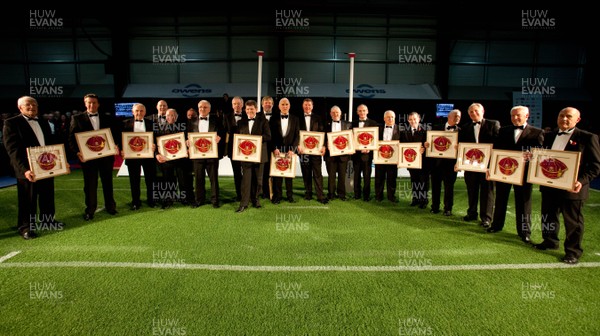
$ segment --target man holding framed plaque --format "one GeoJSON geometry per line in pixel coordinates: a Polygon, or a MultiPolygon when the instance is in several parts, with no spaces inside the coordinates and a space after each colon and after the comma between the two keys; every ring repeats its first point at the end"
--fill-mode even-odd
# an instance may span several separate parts
{"type": "Polygon", "coordinates": [[[140,189],[141,181],[141,172],[143,168],[146,189],[146,200],[149,207],[154,208],[155,202],[153,195],[153,186],[156,179],[156,163],[153,155],[155,148],[153,133],[154,125],[152,119],[146,118],[146,107],[142,104],[133,104],[132,111],[134,118],[128,119],[123,122],[123,139],[122,143],[124,162],[127,165],[132,199],[131,210],[138,210],[142,206],[140,189]],[[143,158],[127,157],[127,152],[140,153],[149,152],[148,156],[143,158]],[[127,133],[132,136],[126,138],[127,133]],[[146,138],[143,134],[149,134],[146,138]],[[151,138],[153,142],[147,140],[151,138]]]}
{"type": "MultiPolygon", "coordinates": [[[[590,182],[600,174],[600,148],[598,136],[593,133],[582,130],[576,127],[577,123],[581,120],[579,110],[573,107],[566,107],[561,110],[557,119],[558,128],[551,132],[546,134],[544,140],[544,148],[555,150],[580,152],[581,156],[575,184],[572,190],[565,190],[541,185],[542,199],[541,211],[542,217],[542,232],[543,242],[535,245],[535,248],[542,250],[559,249],[559,214],[562,212],[565,229],[565,236],[564,247],[565,255],[561,260],[568,264],[577,264],[583,253],[582,242],[584,230],[584,217],[583,213],[584,203],[589,197],[590,182]]],[[[573,167],[566,167],[567,171],[575,168],[573,167]]]]}
{"type": "MultiPolygon", "coordinates": [[[[272,152],[276,158],[285,153],[287,159],[291,159],[296,153],[296,149],[299,143],[299,133],[300,125],[299,118],[290,114],[290,102],[288,98],[280,98],[278,107],[280,111],[279,115],[272,116],[269,120],[271,139],[269,143],[269,152],[272,152]]],[[[294,202],[293,195],[293,178],[289,178],[274,176],[272,178],[272,185],[273,195],[271,201],[274,204],[279,204],[283,196],[283,188],[281,187],[285,178],[286,194],[288,202],[294,202]]],[[[288,162],[293,162],[293,160],[289,160],[288,162]]],[[[263,176],[263,183],[265,181],[263,176]]]]}
{"type": "MultiPolygon", "coordinates": [[[[387,199],[394,204],[398,202],[395,195],[396,193],[396,187],[398,172],[397,163],[392,165],[388,164],[379,164],[375,163],[375,199],[380,202],[383,200],[384,192],[384,186],[387,191],[387,199]]],[[[400,140],[400,131],[398,126],[395,122],[395,112],[391,110],[384,111],[384,124],[380,126],[379,135],[379,140],[385,141],[400,140]]]]}
{"type": "MultiPolygon", "coordinates": [[[[369,150],[357,150],[352,157],[353,167],[354,199],[359,199],[362,197],[364,201],[370,201],[372,164],[373,158],[373,151],[369,150]]],[[[367,117],[369,112],[368,107],[364,104],[360,104],[357,108],[358,119],[352,122],[352,129],[367,127],[378,127],[378,123],[375,121],[367,117]]]]}
{"type": "MultiPolygon", "coordinates": [[[[80,159],[83,173],[85,201],[86,206],[83,217],[87,221],[93,219],[98,205],[97,193],[98,189],[98,176],[102,184],[104,200],[104,205],[107,213],[114,215],[118,212],[113,191],[113,183],[114,155],[105,156],[90,160],[84,160],[82,150],[79,146],[76,135],[77,133],[89,131],[97,131],[103,129],[109,130],[113,139],[120,141],[121,137],[112,116],[108,114],[100,114],[98,110],[100,106],[98,96],[92,92],[84,96],[85,112],[72,116],[70,128],[70,148],[80,159]]],[[[116,147],[115,155],[119,154],[118,143],[116,147]]]]}
{"type": "Polygon", "coordinates": [[[188,123],[188,128],[189,132],[196,132],[205,133],[209,132],[216,133],[215,143],[211,143],[212,140],[207,140],[207,138],[200,138],[195,141],[189,141],[189,147],[193,147],[201,151],[210,152],[209,148],[216,149],[217,153],[217,157],[205,158],[192,158],[194,175],[195,175],[195,202],[191,207],[197,207],[203,205],[206,201],[206,195],[205,176],[208,175],[211,189],[210,201],[214,209],[220,207],[219,200],[219,184],[218,177],[219,161],[223,153],[218,150],[222,148],[219,144],[224,135],[224,127],[221,121],[216,114],[210,114],[211,110],[211,104],[206,100],[201,100],[198,104],[199,117],[195,123],[188,123]]]}
{"type": "MultiPolygon", "coordinates": [[[[514,106],[510,112],[512,125],[501,127],[498,136],[494,145],[494,149],[520,151],[526,156],[530,153],[531,148],[541,147],[543,144],[544,134],[543,130],[528,124],[529,108],[525,106],[514,106]]],[[[531,201],[532,189],[532,184],[528,183],[524,175],[521,180],[521,185],[514,185],[515,212],[517,233],[523,242],[530,243],[531,225],[531,217],[532,205],[531,201]]],[[[511,189],[513,184],[496,181],[495,207],[491,227],[487,229],[487,232],[494,233],[502,230],[504,226],[507,210],[507,206],[511,189]]]]}
{"type": "Polygon", "coordinates": [[[54,177],[37,180],[29,163],[27,151],[27,147],[46,146],[54,144],[55,140],[52,136],[48,123],[38,122],[38,104],[35,98],[27,96],[19,97],[17,104],[20,114],[5,120],[3,128],[3,141],[17,180],[17,191],[18,205],[17,228],[20,235],[26,240],[32,239],[37,237],[35,230],[38,223],[43,226],[52,227],[49,225],[58,224],[62,227],[63,223],[59,223],[55,220],[54,177]],[[39,216],[37,210],[39,204],[39,216]]]}
{"type": "MultiPolygon", "coordinates": [[[[328,174],[328,191],[327,198],[330,200],[337,198],[343,201],[346,201],[346,177],[348,161],[349,161],[353,153],[346,155],[330,155],[332,151],[328,148],[324,157],[328,174]]],[[[335,105],[330,110],[331,121],[326,125],[326,142],[329,143],[329,137],[331,132],[338,132],[352,129],[352,123],[341,119],[342,112],[339,106],[335,105]]],[[[332,138],[332,142],[334,146],[338,146],[332,138]]]]}
{"type": "MultiPolygon", "coordinates": [[[[328,199],[324,196],[323,187],[322,164],[322,158],[325,153],[326,145],[314,149],[319,152],[317,155],[311,154],[305,154],[306,149],[301,138],[300,144],[298,149],[299,153],[300,164],[305,190],[304,200],[312,200],[313,190],[312,184],[314,180],[315,190],[318,202],[324,204],[328,204],[328,199]]],[[[305,98],[302,105],[303,111],[303,117],[300,118],[300,131],[315,132],[320,132],[324,133],[325,125],[324,121],[318,115],[314,115],[313,110],[314,105],[313,100],[309,98],[305,98]]]]}
{"type": "MultiPolygon", "coordinates": [[[[429,163],[427,158],[422,158],[421,168],[408,168],[409,174],[410,174],[412,199],[410,206],[417,206],[422,209],[426,209],[428,201],[429,179],[429,163]]],[[[419,113],[414,111],[408,114],[408,118],[409,128],[402,132],[400,138],[400,143],[421,143],[422,145],[420,151],[422,155],[424,152],[424,144],[426,140],[426,129],[420,124],[421,118],[419,113]]]]}

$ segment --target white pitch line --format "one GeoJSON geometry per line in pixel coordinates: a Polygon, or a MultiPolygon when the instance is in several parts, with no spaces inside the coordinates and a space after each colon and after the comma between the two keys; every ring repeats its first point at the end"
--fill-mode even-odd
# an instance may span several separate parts
{"type": "Polygon", "coordinates": [[[22,252],[20,251],[13,251],[4,256],[0,257],[0,263],[2,263],[7,260],[15,256],[20,253],[22,252]]]}
{"type": "Polygon", "coordinates": [[[600,268],[600,262],[584,262],[574,265],[570,265],[562,263],[507,264],[473,265],[450,265],[428,266],[256,266],[234,265],[188,264],[137,263],[127,262],[104,262],[82,261],[73,261],[71,262],[20,262],[0,263],[0,268],[59,268],[63,267],[78,268],[127,268],[150,269],[172,269],[195,270],[222,271],[249,272],[405,272],[428,271],[467,271],[490,270],[535,269],[593,268],[600,268]]]}

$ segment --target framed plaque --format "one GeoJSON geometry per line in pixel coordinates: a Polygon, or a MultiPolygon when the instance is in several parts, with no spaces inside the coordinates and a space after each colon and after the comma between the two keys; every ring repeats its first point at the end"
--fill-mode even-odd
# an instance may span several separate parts
{"type": "Polygon", "coordinates": [[[352,130],[342,130],[344,131],[332,132],[327,133],[327,137],[329,153],[330,156],[351,155],[355,153],[355,149],[353,145],[353,134],[352,130]]]}
{"type": "Polygon", "coordinates": [[[321,155],[321,149],[324,145],[325,140],[325,133],[321,132],[299,131],[300,140],[299,145],[303,150],[303,154],[314,155],[321,155]]]}
{"type": "Polygon", "coordinates": [[[217,132],[194,132],[188,133],[189,147],[189,155],[190,159],[199,159],[218,158],[218,153],[217,132]]]}
{"type": "Polygon", "coordinates": [[[426,150],[426,156],[429,157],[451,159],[457,159],[458,132],[446,131],[427,131],[426,141],[429,145],[426,150]]]}
{"type": "Polygon", "coordinates": [[[373,153],[373,164],[389,164],[398,165],[400,158],[399,145],[399,141],[395,140],[391,141],[383,141],[379,140],[377,148],[373,153]]]}
{"type": "Polygon", "coordinates": [[[274,177],[295,178],[296,174],[296,167],[297,155],[291,155],[291,157],[286,156],[286,154],[281,152],[279,156],[277,156],[273,153],[271,153],[270,170],[270,176],[274,177]]]}
{"type": "Polygon", "coordinates": [[[500,150],[493,149],[491,155],[489,167],[489,180],[507,183],[522,186],[523,178],[525,171],[525,166],[526,162],[522,151],[500,150]]]}
{"type": "Polygon", "coordinates": [[[422,155],[421,151],[422,143],[420,142],[413,142],[411,143],[399,143],[399,155],[398,168],[403,168],[418,169],[422,168],[422,155]]]}
{"type": "Polygon", "coordinates": [[[379,131],[379,127],[364,127],[362,128],[353,128],[354,140],[354,146],[356,151],[365,150],[373,150],[377,149],[377,144],[379,131]]]}
{"type": "Polygon", "coordinates": [[[532,158],[529,165],[527,180],[529,183],[541,185],[549,187],[567,190],[572,190],[577,180],[578,173],[581,156],[581,152],[551,150],[536,148],[532,148],[532,158]]]}
{"type": "Polygon", "coordinates": [[[459,143],[458,147],[457,162],[457,168],[460,170],[485,173],[488,167],[489,162],[493,145],[488,143],[459,143]]]}
{"type": "Polygon", "coordinates": [[[248,162],[260,163],[261,156],[262,150],[262,136],[260,135],[234,134],[232,160],[248,162]]]}
{"type": "Polygon", "coordinates": [[[111,130],[107,128],[91,131],[87,131],[76,133],[75,135],[78,146],[84,162],[108,156],[118,155],[119,154],[113,138],[111,130]]]}
{"type": "Polygon", "coordinates": [[[152,146],[154,142],[154,136],[152,132],[122,132],[122,150],[124,154],[124,159],[133,159],[150,158],[154,158],[154,153],[152,149],[152,146]]]}
{"type": "Polygon", "coordinates": [[[59,145],[27,147],[27,153],[30,169],[34,173],[35,180],[39,180],[52,177],[69,174],[70,170],[68,166],[64,144],[57,144],[59,145]]]}
{"type": "Polygon", "coordinates": [[[188,153],[187,148],[185,141],[185,136],[184,132],[180,132],[173,134],[165,135],[157,137],[157,144],[159,153],[164,156],[167,161],[179,159],[188,157],[188,153]]]}

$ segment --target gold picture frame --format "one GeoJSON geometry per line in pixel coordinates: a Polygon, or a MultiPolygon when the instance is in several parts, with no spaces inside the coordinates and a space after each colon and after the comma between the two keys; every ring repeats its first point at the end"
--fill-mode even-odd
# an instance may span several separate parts
{"type": "Polygon", "coordinates": [[[64,144],[60,144],[56,145],[27,147],[27,156],[29,163],[30,170],[33,172],[35,180],[40,180],[53,177],[69,174],[70,170],[68,166],[64,144]]]}
{"type": "Polygon", "coordinates": [[[572,151],[564,151],[536,148],[532,148],[532,157],[530,161],[527,179],[529,183],[566,190],[573,190],[575,184],[577,180],[578,173],[581,157],[581,153],[572,151]]]}
{"type": "Polygon", "coordinates": [[[422,146],[421,142],[417,142],[405,143],[400,142],[398,145],[399,147],[399,155],[398,168],[417,169],[422,169],[422,155],[421,150],[422,146]]]}
{"type": "Polygon", "coordinates": [[[218,153],[217,132],[192,132],[188,133],[189,149],[189,159],[203,159],[218,158],[218,153]]]}
{"type": "Polygon", "coordinates": [[[376,127],[372,127],[352,128],[353,134],[354,147],[356,151],[365,150],[373,150],[377,149],[377,144],[379,137],[379,127],[374,126],[376,127]]]}
{"type": "Polygon", "coordinates": [[[489,167],[489,180],[501,182],[521,186],[523,183],[523,179],[525,171],[526,161],[521,151],[492,149],[489,167]]]}
{"type": "Polygon", "coordinates": [[[327,132],[327,140],[328,144],[329,154],[331,156],[351,155],[355,153],[353,138],[353,134],[352,130],[341,130],[343,131],[331,132],[327,132]]]}
{"type": "Polygon", "coordinates": [[[389,164],[398,165],[400,159],[399,140],[383,141],[379,140],[378,143],[378,147],[374,150],[373,155],[373,164],[389,164]]]}
{"type": "Polygon", "coordinates": [[[239,161],[247,162],[260,163],[261,159],[262,149],[262,135],[234,134],[233,142],[233,151],[232,160],[239,161]]]}
{"type": "Polygon", "coordinates": [[[104,128],[99,130],[79,132],[75,134],[75,135],[79,150],[82,156],[82,162],[88,161],[104,157],[118,155],[118,150],[115,144],[110,128],[104,128]]]}
{"type": "Polygon", "coordinates": [[[457,168],[460,170],[485,173],[488,167],[489,162],[493,145],[488,143],[459,143],[458,147],[457,162],[457,168]]]}
{"type": "Polygon", "coordinates": [[[434,131],[428,130],[426,136],[426,141],[429,145],[426,149],[426,156],[428,157],[448,159],[456,159],[458,151],[457,147],[458,141],[458,132],[446,131],[434,131]]]}
{"type": "Polygon", "coordinates": [[[126,159],[135,159],[154,158],[154,153],[152,147],[154,143],[154,136],[153,132],[122,132],[122,150],[124,155],[123,158],[126,159]]]}
{"type": "Polygon", "coordinates": [[[269,175],[273,177],[295,178],[296,174],[296,170],[297,156],[292,154],[291,157],[287,157],[285,153],[280,153],[280,155],[276,157],[274,153],[271,153],[270,167],[270,171],[269,175]]]}
{"type": "Polygon", "coordinates": [[[186,144],[185,139],[185,132],[179,132],[173,134],[165,135],[157,137],[157,144],[159,153],[168,161],[184,158],[188,158],[188,153],[186,144]]]}
{"type": "Polygon", "coordinates": [[[299,131],[299,135],[300,139],[299,143],[299,147],[302,147],[303,153],[301,154],[316,155],[321,156],[321,149],[324,145],[325,141],[325,133],[323,132],[299,131]]]}

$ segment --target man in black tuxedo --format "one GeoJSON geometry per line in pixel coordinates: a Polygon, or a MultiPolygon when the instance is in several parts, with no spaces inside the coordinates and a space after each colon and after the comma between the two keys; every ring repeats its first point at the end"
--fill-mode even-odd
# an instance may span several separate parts
{"type": "MultiPolygon", "coordinates": [[[[132,197],[131,210],[136,210],[140,209],[142,203],[140,198],[141,170],[143,169],[146,188],[146,199],[149,207],[155,207],[155,201],[153,195],[153,187],[156,180],[156,163],[154,158],[143,158],[139,159],[131,158],[127,158],[124,163],[127,165],[131,192],[132,197]]],[[[145,118],[146,114],[146,107],[142,104],[137,103],[133,106],[132,110],[134,118],[128,119],[123,122],[123,132],[153,132],[154,126],[154,122],[150,119],[145,118]]],[[[153,154],[155,150],[155,143],[151,143],[151,148],[153,154]]],[[[121,147],[130,145],[125,143],[121,147]]]]}
{"type": "Polygon", "coordinates": [[[151,119],[155,126],[159,129],[161,128],[167,124],[166,117],[166,113],[168,109],[168,105],[166,101],[164,100],[159,100],[156,105],[157,113],[152,115],[151,119]]]}
{"type": "MultiPolygon", "coordinates": [[[[384,192],[384,186],[387,190],[387,199],[394,204],[398,202],[395,195],[396,193],[396,186],[398,174],[398,169],[397,164],[375,164],[375,197],[376,201],[380,202],[383,200],[384,192]]],[[[379,133],[379,140],[386,141],[400,141],[400,131],[398,126],[395,121],[396,113],[390,109],[384,112],[384,124],[380,126],[379,133]]]]}
{"type": "Polygon", "coordinates": [[[54,177],[37,180],[32,170],[28,159],[27,148],[32,147],[52,145],[56,143],[56,139],[52,137],[50,128],[48,124],[38,119],[38,102],[32,97],[24,96],[19,98],[17,103],[20,114],[5,120],[3,128],[3,141],[17,180],[18,213],[17,226],[19,234],[26,240],[38,237],[35,231],[37,222],[43,226],[58,225],[57,229],[62,227],[64,223],[58,223],[55,219],[54,183],[54,177]],[[39,203],[39,216],[36,214],[39,203]]]}
{"type": "MultiPolygon", "coordinates": [[[[328,193],[327,198],[330,200],[335,199],[336,197],[343,201],[346,201],[346,186],[347,166],[352,154],[332,156],[330,154],[330,149],[328,148],[324,157],[328,174],[328,193]]],[[[352,123],[347,121],[341,120],[342,112],[339,106],[335,105],[330,110],[331,121],[327,125],[325,131],[327,132],[325,142],[327,145],[329,142],[328,138],[330,132],[337,132],[352,129],[352,123]]]]}
{"type": "Polygon", "coordinates": [[[259,175],[260,171],[260,165],[266,161],[269,154],[267,144],[271,139],[271,134],[268,121],[264,118],[256,118],[256,114],[258,110],[258,103],[252,99],[245,102],[245,111],[248,118],[241,120],[238,124],[238,134],[258,135],[262,137],[260,162],[241,162],[242,171],[241,194],[241,202],[236,212],[239,213],[243,212],[247,209],[250,201],[255,208],[261,208],[257,193],[258,179],[263,177],[259,175]]]}
{"type": "MultiPolygon", "coordinates": [[[[269,152],[274,154],[276,158],[283,153],[290,159],[296,154],[296,149],[299,143],[299,136],[300,122],[297,116],[289,115],[290,103],[288,98],[282,98],[279,102],[279,108],[280,112],[279,116],[275,115],[269,119],[271,138],[269,145],[269,152]]],[[[272,176],[272,183],[273,195],[271,200],[273,204],[280,204],[283,194],[282,185],[284,179],[286,187],[286,194],[288,202],[294,202],[293,195],[293,178],[287,178],[272,176]]]]}
{"type": "Polygon", "coordinates": [[[241,200],[241,192],[242,172],[241,161],[232,160],[234,134],[239,133],[239,128],[238,126],[240,121],[247,118],[243,113],[244,102],[242,97],[236,96],[231,100],[231,104],[233,111],[233,113],[224,114],[224,123],[227,133],[227,143],[226,154],[230,160],[233,173],[237,202],[241,200]]]}
{"type": "MultiPolygon", "coordinates": [[[[409,168],[408,170],[410,175],[412,199],[410,206],[418,206],[422,209],[426,209],[428,202],[429,180],[429,161],[423,154],[421,168],[409,168]]],[[[401,132],[400,139],[400,143],[409,143],[420,142],[422,145],[420,151],[422,155],[424,152],[424,145],[426,141],[426,129],[420,124],[421,118],[418,112],[412,112],[408,114],[408,118],[409,127],[405,131],[401,132]]]]}
{"type": "Polygon", "coordinates": [[[111,115],[98,113],[99,101],[97,94],[89,93],[84,96],[84,102],[86,107],[86,111],[80,114],[72,116],[70,128],[70,146],[72,151],[76,153],[81,162],[84,180],[84,190],[86,207],[83,218],[87,221],[93,219],[98,205],[97,193],[99,176],[102,184],[104,200],[104,205],[107,213],[114,215],[117,213],[116,204],[113,191],[113,183],[114,155],[104,157],[87,161],[83,161],[83,157],[76,140],[76,133],[104,129],[110,129],[116,145],[115,151],[115,155],[120,154],[118,147],[121,139],[121,136],[111,115]]]}
{"type": "MultiPolygon", "coordinates": [[[[432,193],[431,198],[432,202],[431,207],[431,213],[436,214],[440,212],[441,195],[442,183],[444,190],[444,197],[443,201],[444,209],[443,215],[447,216],[452,216],[453,203],[454,199],[454,187],[457,177],[457,171],[455,171],[456,159],[440,158],[430,158],[431,168],[431,187],[432,193]]],[[[439,131],[456,132],[460,131],[459,123],[462,115],[461,110],[455,109],[449,112],[447,120],[444,124],[438,126],[434,126],[433,130],[439,131]]],[[[425,148],[434,145],[426,142],[425,148]]]]}
{"type": "MultiPolygon", "coordinates": [[[[270,175],[270,162],[271,158],[269,154],[268,161],[261,166],[262,172],[262,179],[257,191],[262,198],[267,199],[271,198],[271,188],[272,181],[270,175]]],[[[262,117],[266,118],[269,123],[273,113],[274,99],[270,96],[263,96],[261,100],[261,111],[257,112],[257,118],[262,117]]]]}
{"type": "MultiPolygon", "coordinates": [[[[481,220],[481,226],[487,229],[490,225],[493,216],[495,195],[494,194],[494,182],[486,180],[486,173],[482,172],[477,172],[465,171],[464,178],[467,189],[468,203],[467,215],[463,219],[466,221],[476,220],[478,215],[477,206],[479,201],[479,216],[481,220]]],[[[484,107],[479,103],[473,103],[469,106],[468,113],[471,121],[462,127],[459,137],[459,143],[463,142],[468,143],[495,143],[500,127],[500,123],[496,120],[484,119],[484,107]]]]}
{"type": "MultiPolygon", "coordinates": [[[[219,184],[218,177],[219,161],[223,153],[219,152],[217,158],[199,159],[192,159],[195,178],[195,203],[191,206],[196,207],[203,205],[206,201],[206,194],[205,177],[208,175],[211,187],[211,203],[214,208],[220,207],[219,200],[219,184]]],[[[199,118],[191,122],[188,122],[188,128],[189,132],[214,132],[218,135],[216,137],[217,145],[217,152],[219,148],[218,144],[225,135],[224,128],[221,121],[216,114],[211,114],[211,104],[206,100],[201,100],[198,104],[199,118]]],[[[194,146],[194,143],[189,143],[189,147],[194,146]]]]}
{"type": "MultiPolygon", "coordinates": [[[[354,197],[356,199],[360,199],[362,197],[365,202],[370,200],[372,166],[373,154],[371,150],[357,150],[352,156],[353,167],[354,197]]],[[[357,107],[358,120],[352,122],[352,129],[367,127],[374,127],[379,126],[377,122],[367,117],[369,112],[367,106],[362,104],[357,107]]]]}
{"type": "MultiPolygon", "coordinates": [[[[300,163],[305,191],[304,200],[311,200],[313,192],[312,183],[314,181],[315,190],[318,202],[324,204],[328,204],[328,199],[324,196],[323,187],[322,164],[322,158],[325,153],[326,148],[325,144],[320,150],[320,155],[312,155],[304,154],[304,148],[302,143],[298,148],[300,163]]],[[[313,113],[314,102],[309,98],[305,98],[303,101],[303,117],[299,118],[301,131],[318,132],[324,132],[325,124],[321,117],[313,113]]]]}
{"type": "MultiPolygon", "coordinates": [[[[500,128],[498,137],[493,149],[521,151],[528,161],[531,148],[539,148],[543,145],[544,133],[542,129],[530,125],[526,122],[529,116],[529,108],[525,106],[514,106],[511,110],[511,120],[513,125],[507,126],[500,128]]],[[[530,243],[531,226],[532,198],[532,185],[528,183],[524,173],[521,181],[522,185],[514,185],[515,212],[517,233],[523,242],[530,243]]],[[[512,184],[497,181],[496,186],[495,204],[492,225],[486,232],[494,233],[502,230],[504,226],[505,222],[508,201],[512,184]]],[[[528,164],[523,168],[528,172],[528,164]]]]}
{"type": "Polygon", "coordinates": [[[562,212],[565,229],[565,236],[564,247],[565,255],[561,260],[568,264],[577,264],[582,255],[583,249],[581,245],[584,231],[584,203],[589,197],[590,182],[600,174],[600,148],[598,135],[576,128],[576,124],[581,120],[579,110],[572,107],[566,107],[561,110],[557,119],[558,129],[546,134],[544,140],[544,147],[551,150],[580,152],[581,154],[577,179],[572,190],[565,190],[543,186],[539,186],[542,193],[542,204],[541,208],[542,220],[542,230],[543,242],[534,246],[539,250],[558,249],[559,245],[559,214],[562,212]]]}

